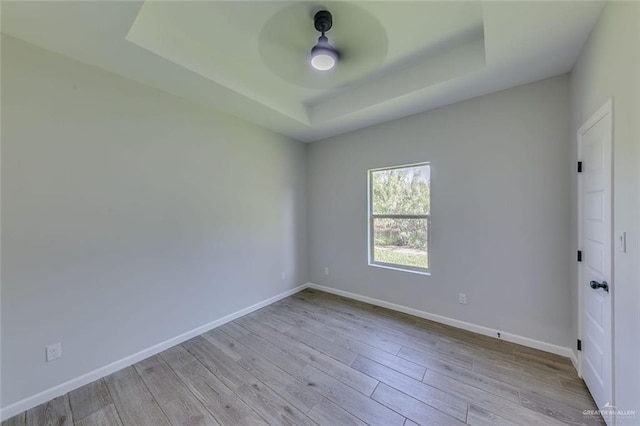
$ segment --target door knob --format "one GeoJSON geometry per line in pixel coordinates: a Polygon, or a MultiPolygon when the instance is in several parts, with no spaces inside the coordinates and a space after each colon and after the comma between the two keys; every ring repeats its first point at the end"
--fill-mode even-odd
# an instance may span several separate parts
{"type": "Polygon", "coordinates": [[[601,288],[607,292],[609,292],[609,286],[607,282],[605,281],[601,282],[601,283],[596,281],[592,281],[590,282],[590,286],[592,289],[596,289],[601,288]]]}

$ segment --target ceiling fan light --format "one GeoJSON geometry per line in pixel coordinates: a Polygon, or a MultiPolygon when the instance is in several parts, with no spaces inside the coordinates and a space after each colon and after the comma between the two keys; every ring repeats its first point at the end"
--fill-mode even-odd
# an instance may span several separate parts
{"type": "Polygon", "coordinates": [[[318,49],[312,53],[311,64],[316,70],[322,71],[326,71],[332,69],[335,65],[337,61],[337,56],[334,51],[322,49],[318,49]]]}
{"type": "Polygon", "coordinates": [[[318,43],[311,49],[311,65],[316,69],[322,71],[328,70],[334,67],[338,59],[338,52],[328,42],[327,37],[323,35],[318,39],[318,43]]]}

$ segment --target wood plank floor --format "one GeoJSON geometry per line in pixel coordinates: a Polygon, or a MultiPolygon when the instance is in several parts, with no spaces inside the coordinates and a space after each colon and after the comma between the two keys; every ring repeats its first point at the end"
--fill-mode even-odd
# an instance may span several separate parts
{"type": "Polygon", "coordinates": [[[602,424],[602,420],[583,416],[583,410],[597,409],[582,380],[578,378],[568,359],[355,301],[309,289],[234,321],[3,422],[2,426],[29,425],[317,425],[511,425],[579,425],[602,424]]]}

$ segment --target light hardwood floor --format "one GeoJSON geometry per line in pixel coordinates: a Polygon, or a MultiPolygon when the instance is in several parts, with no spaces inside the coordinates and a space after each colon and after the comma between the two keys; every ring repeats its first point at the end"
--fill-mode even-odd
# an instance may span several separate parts
{"type": "Polygon", "coordinates": [[[601,419],[585,417],[582,410],[596,409],[593,401],[568,359],[314,290],[306,290],[213,330],[134,365],[5,421],[1,425],[218,425],[405,425],[562,425],[603,424],[601,419]]]}

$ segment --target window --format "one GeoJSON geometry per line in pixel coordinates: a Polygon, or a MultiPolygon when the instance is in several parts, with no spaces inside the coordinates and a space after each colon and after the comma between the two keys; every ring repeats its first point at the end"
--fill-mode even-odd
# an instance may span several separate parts
{"type": "Polygon", "coordinates": [[[379,266],[415,272],[427,273],[430,269],[429,252],[430,204],[430,163],[415,164],[381,169],[369,170],[369,265],[379,266]]]}

